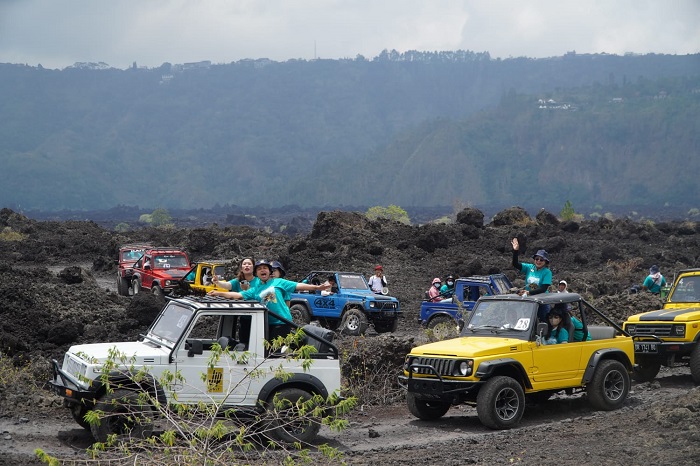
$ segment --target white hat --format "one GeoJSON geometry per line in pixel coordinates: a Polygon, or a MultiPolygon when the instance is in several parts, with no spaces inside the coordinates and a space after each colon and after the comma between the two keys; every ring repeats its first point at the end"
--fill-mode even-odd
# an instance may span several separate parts
{"type": "Polygon", "coordinates": [[[564,284],[566,288],[568,286],[567,282],[565,280],[561,280],[560,279],[559,284],[564,284]]]}

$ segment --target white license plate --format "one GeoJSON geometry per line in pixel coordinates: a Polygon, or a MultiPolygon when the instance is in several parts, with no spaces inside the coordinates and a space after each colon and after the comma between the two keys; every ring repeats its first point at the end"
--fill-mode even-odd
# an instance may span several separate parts
{"type": "Polygon", "coordinates": [[[658,353],[658,344],[656,343],[634,343],[634,349],[635,353],[658,353]]]}

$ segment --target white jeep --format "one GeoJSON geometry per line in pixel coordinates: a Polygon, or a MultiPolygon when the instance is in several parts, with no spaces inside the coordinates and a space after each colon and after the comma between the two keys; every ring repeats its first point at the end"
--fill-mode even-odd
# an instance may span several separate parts
{"type": "MultiPolygon", "coordinates": [[[[91,432],[97,441],[105,442],[110,434],[144,437],[151,435],[158,408],[179,405],[195,406],[201,403],[219,406],[222,414],[231,409],[257,416],[279,406],[276,400],[289,400],[292,404],[320,397],[324,400],[340,399],[340,371],[338,349],[332,344],[333,332],[309,325],[304,327],[304,344],[313,346],[316,351],[311,353],[312,364],[305,369],[304,361],[287,357],[284,351],[274,351],[263,343],[267,335],[269,311],[259,303],[206,296],[170,299],[147,332],[134,342],[84,344],[72,346],[65,355],[62,366],[53,359],[53,377],[49,384],[53,392],[61,396],[76,421],[91,432]],[[99,422],[89,422],[91,409],[100,414],[99,422]],[[140,407],[138,417],[128,408],[138,403],[140,407]],[[221,347],[230,349],[217,354],[221,347]],[[153,405],[143,409],[143,402],[153,405]]],[[[318,434],[320,422],[284,422],[280,419],[271,431],[275,438],[284,442],[310,441],[318,434]]]]}

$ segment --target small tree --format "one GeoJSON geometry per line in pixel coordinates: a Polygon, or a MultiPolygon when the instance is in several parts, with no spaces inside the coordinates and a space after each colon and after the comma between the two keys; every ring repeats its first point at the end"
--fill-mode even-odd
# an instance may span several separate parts
{"type": "Polygon", "coordinates": [[[395,205],[389,205],[388,207],[378,206],[370,207],[365,215],[372,220],[376,220],[380,218],[384,218],[400,222],[405,224],[410,225],[410,219],[406,211],[400,207],[395,205]]]}
{"type": "Polygon", "coordinates": [[[560,216],[562,220],[567,221],[573,220],[575,217],[575,211],[572,204],[570,200],[567,200],[564,205],[560,213],[560,216]]]}
{"type": "Polygon", "coordinates": [[[172,218],[169,213],[167,209],[163,208],[157,208],[152,212],[151,217],[153,226],[164,226],[172,224],[172,218]]]}

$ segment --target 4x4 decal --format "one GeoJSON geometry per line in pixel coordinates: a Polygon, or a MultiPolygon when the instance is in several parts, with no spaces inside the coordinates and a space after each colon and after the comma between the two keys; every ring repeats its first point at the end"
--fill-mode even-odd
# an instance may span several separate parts
{"type": "Polygon", "coordinates": [[[314,306],[318,308],[331,309],[336,309],[335,300],[331,298],[316,298],[314,301],[314,306]]]}

